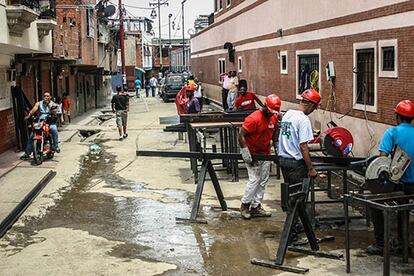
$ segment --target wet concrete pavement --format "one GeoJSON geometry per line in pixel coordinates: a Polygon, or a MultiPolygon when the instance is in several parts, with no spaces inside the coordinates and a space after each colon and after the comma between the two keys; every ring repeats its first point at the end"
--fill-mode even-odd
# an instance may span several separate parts
{"type": "MultiPolygon", "coordinates": [[[[274,258],[285,217],[279,206],[279,181],[274,176],[270,178],[264,204],[273,214],[272,218],[243,221],[237,211],[222,212],[211,207],[218,204],[211,184],[207,181],[199,215],[209,224],[181,224],[175,217],[189,218],[195,187],[188,160],[135,157],[135,149],[162,149],[187,150],[188,145],[178,139],[175,133],[163,133],[157,117],[175,114],[173,105],[160,103],[159,99],[151,99],[147,102],[151,112],[146,112],[142,101],[133,100],[129,120],[129,139],[118,141],[113,119],[98,125],[100,132],[85,139],[71,139],[61,148],[72,152],[58,162],[68,164],[57,168],[59,178],[45,190],[39,200],[30,207],[27,213],[0,242],[0,272],[4,275],[122,275],[292,275],[271,269],[250,265],[250,258],[269,259],[274,258]],[[96,144],[102,149],[99,154],[88,152],[91,144],[96,144]]],[[[371,242],[372,233],[367,231],[363,223],[355,224],[352,234],[353,275],[376,274],[381,272],[381,258],[367,256],[361,251],[371,242]]],[[[286,262],[291,265],[297,265],[310,268],[309,275],[345,275],[345,264],[343,260],[330,260],[289,253],[286,262]]],[[[228,206],[236,209],[244,189],[246,178],[235,184],[224,174],[218,174],[228,206]]],[[[318,232],[318,236],[331,235],[336,236],[336,242],[323,244],[321,249],[339,252],[343,249],[343,231],[340,226],[324,227],[328,231],[318,232]]],[[[393,263],[395,275],[412,275],[412,266],[397,266],[393,263]]],[[[325,212],[340,212],[340,204],[336,209],[325,212]]]]}

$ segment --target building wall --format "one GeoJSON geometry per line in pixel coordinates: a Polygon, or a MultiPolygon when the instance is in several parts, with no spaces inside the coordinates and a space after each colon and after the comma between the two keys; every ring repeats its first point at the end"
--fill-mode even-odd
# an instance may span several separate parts
{"type": "MultiPolygon", "coordinates": [[[[360,1],[350,8],[342,7],[343,1],[332,1],[321,6],[320,14],[328,21],[314,22],[314,14],[308,6],[308,16],[295,16],[299,21],[298,26],[283,31],[282,36],[274,30],[270,35],[263,35],[263,31],[268,25],[279,26],[266,20],[259,24],[253,24],[257,31],[256,37],[249,38],[251,34],[248,24],[239,25],[236,29],[234,24],[239,21],[237,17],[201,33],[191,40],[192,50],[199,48],[199,52],[192,52],[192,72],[204,82],[205,94],[221,102],[221,85],[219,81],[218,58],[226,59],[226,71],[237,70],[239,56],[242,60],[240,79],[248,79],[249,89],[262,96],[272,93],[278,94],[283,100],[283,109],[294,107],[297,102],[297,51],[316,49],[320,52],[320,90],[323,100],[320,110],[311,116],[315,126],[324,130],[331,119],[352,131],[355,141],[355,153],[362,155],[375,153],[384,130],[395,123],[394,105],[402,99],[412,99],[414,86],[412,81],[414,61],[414,50],[411,45],[414,41],[414,23],[411,19],[414,1],[398,3],[403,1],[360,1]],[[355,109],[353,92],[354,82],[354,44],[373,41],[377,48],[377,72],[375,76],[377,84],[377,112],[366,112],[355,109]],[[398,43],[397,50],[398,78],[383,78],[378,75],[379,59],[378,55],[380,40],[396,39],[398,43]],[[336,76],[335,85],[331,88],[330,83],[326,80],[324,67],[329,61],[334,61],[336,76]],[[229,63],[227,51],[222,46],[227,40],[235,45],[235,64],[229,63]],[[280,53],[287,52],[288,66],[288,74],[280,74],[280,53]],[[341,7],[331,11],[335,16],[343,16],[335,20],[330,20],[326,11],[332,3],[336,3],[341,7]],[[332,99],[336,94],[336,104],[328,103],[328,99],[332,99]],[[377,6],[394,3],[394,5],[383,8],[377,6]],[[211,38],[213,44],[204,43],[211,38]],[[226,34],[225,30],[235,30],[226,34]],[[371,8],[375,10],[365,12],[371,8]],[[350,15],[353,11],[357,14],[350,15]],[[308,24],[303,20],[308,20],[308,24]]],[[[257,1],[259,5],[243,13],[242,19],[249,23],[248,16],[253,15],[259,18],[266,18],[263,8],[270,9],[270,5],[286,5],[285,14],[290,14],[291,8],[295,8],[299,1],[291,1],[290,5],[285,1],[257,1]]],[[[228,16],[224,12],[220,18],[228,16]]],[[[289,26],[289,19],[285,22],[289,26]]]]}
{"type": "Polygon", "coordinates": [[[75,59],[79,58],[80,56],[79,38],[81,25],[81,17],[80,10],[65,8],[59,8],[59,6],[73,4],[73,1],[63,0],[57,0],[56,3],[58,6],[56,14],[56,19],[57,25],[53,31],[53,55],[58,58],[75,59]]]}
{"type": "Polygon", "coordinates": [[[0,129],[0,135],[2,138],[0,142],[0,153],[2,153],[9,149],[14,147],[15,145],[16,147],[15,127],[13,110],[10,108],[11,109],[1,110],[0,113],[0,121],[2,122],[2,126],[0,129]]]}

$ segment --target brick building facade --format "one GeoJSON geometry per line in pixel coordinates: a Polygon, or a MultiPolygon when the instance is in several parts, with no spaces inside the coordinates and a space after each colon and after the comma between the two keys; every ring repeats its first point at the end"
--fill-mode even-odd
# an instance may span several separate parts
{"type": "Polygon", "coordinates": [[[350,130],[354,136],[355,142],[354,153],[358,155],[376,154],[379,140],[386,128],[395,123],[394,106],[402,99],[412,99],[414,86],[412,79],[414,72],[414,21],[410,20],[414,15],[414,1],[329,1],[282,1],[262,0],[254,1],[216,0],[215,23],[193,36],[191,41],[192,53],[191,63],[193,73],[201,78],[210,97],[220,100],[221,87],[218,76],[223,71],[235,70],[239,72],[241,78],[248,80],[249,89],[262,96],[272,93],[278,94],[283,100],[283,109],[295,107],[301,90],[311,86],[317,88],[321,93],[323,100],[320,110],[311,116],[315,127],[324,130],[331,119],[350,130]],[[336,76],[333,83],[327,80],[325,67],[330,61],[334,66],[336,76]],[[235,50],[233,63],[229,61],[229,51],[223,47],[226,42],[230,42],[235,50]],[[249,25],[245,22],[256,22],[249,25]]]}

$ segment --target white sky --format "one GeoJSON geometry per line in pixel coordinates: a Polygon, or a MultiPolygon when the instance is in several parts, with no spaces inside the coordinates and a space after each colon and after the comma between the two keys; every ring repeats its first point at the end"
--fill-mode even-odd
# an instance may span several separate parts
{"type": "MultiPolygon", "coordinates": [[[[171,25],[174,20],[175,24],[175,30],[171,27],[171,34],[172,38],[182,38],[182,25],[181,4],[182,0],[160,0],[161,3],[168,1],[169,5],[161,6],[161,31],[162,38],[168,38],[168,16],[171,12],[172,16],[171,19],[171,25]],[[178,25],[180,26],[180,30],[176,30],[178,25]]],[[[214,6],[213,0],[187,0],[184,5],[185,25],[185,36],[189,38],[188,32],[189,28],[194,29],[194,21],[198,15],[208,15],[213,12],[214,6]]],[[[124,5],[149,8],[149,2],[157,3],[157,0],[123,0],[124,5]]],[[[132,14],[135,16],[144,16],[150,18],[151,10],[147,10],[130,7],[126,7],[128,13],[132,14]]],[[[158,37],[158,17],[152,20],[155,20],[153,25],[155,33],[155,37],[158,37]]],[[[113,0],[110,2],[118,3],[118,0],[113,0]]],[[[155,6],[157,14],[158,16],[158,11],[155,6]]]]}

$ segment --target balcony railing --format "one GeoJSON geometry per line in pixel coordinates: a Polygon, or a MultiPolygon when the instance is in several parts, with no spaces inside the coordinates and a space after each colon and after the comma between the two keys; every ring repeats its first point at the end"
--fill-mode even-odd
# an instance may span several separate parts
{"type": "Polygon", "coordinates": [[[10,5],[22,5],[27,7],[31,9],[40,14],[40,18],[55,18],[56,16],[56,11],[55,13],[56,5],[56,0],[7,0],[7,4],[10,5]]]}
{"type": "Polygon", "coordinates": [[[40,4],[41,0],[8,0],[7,3],[9,5],[23,5],[31,9],[37,11],[35,12],[40,12],[40,4]]]}

